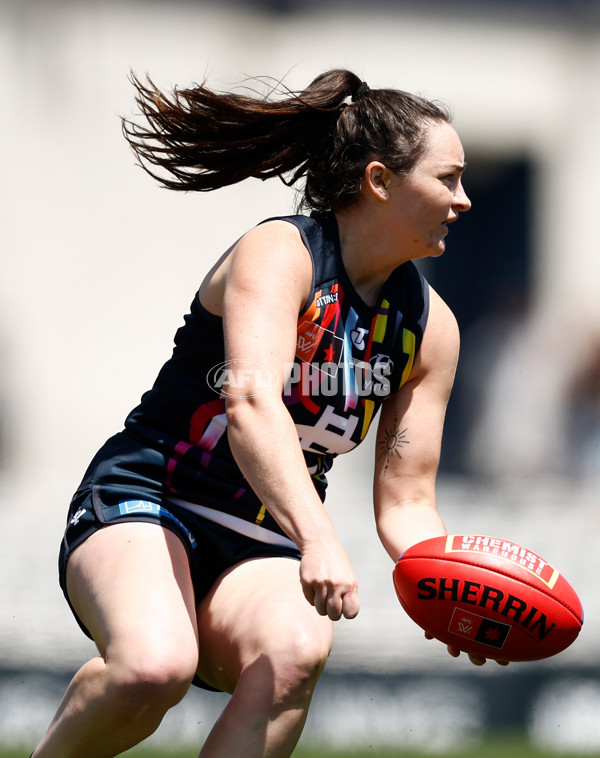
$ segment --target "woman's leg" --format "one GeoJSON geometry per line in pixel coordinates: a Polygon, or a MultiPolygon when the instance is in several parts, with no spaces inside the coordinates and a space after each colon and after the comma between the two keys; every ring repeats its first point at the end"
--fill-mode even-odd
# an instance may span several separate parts
{"type": "Polygon", "coordinates": [[[85,664],[74,677],[47,732],[33,755],[37,758],[105,758],[118,755],[151,734],[159,725],[166,711],[183,697],[189,687],[197,666],[198,650],[194,595],[186,550],[177,536],[157,524],[134,522],[108,526],[92,535],[71,556],[67,568],[67,583],[70,600],[80,618],[92,634],[101,655],[85,664]]]}
{"type": "Polygon", "coordinates": [[[332,641],[332,621],[320,616],[304,597],[299,580],[299,562],[292,559],[271,557],[250,560],[233,568],[220,579],[198,608],[200,655],[199,675],[210,684],[234,694],[209,736],[200,755],[204,758],[286,758],[291,755],[302,731],[314,689],[330,652],[332,641]]]}

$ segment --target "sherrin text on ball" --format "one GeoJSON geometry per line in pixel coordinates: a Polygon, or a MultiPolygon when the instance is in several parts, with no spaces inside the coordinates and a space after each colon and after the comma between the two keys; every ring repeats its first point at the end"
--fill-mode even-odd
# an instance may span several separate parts
{"type": "Polygon", "coordinates": [[[397,562],[392,576],[399,600],[409,616],[430,635],[468,654],[507,661],[526,661],[546,658],[561,652],[575,640],[583,624],[583,609],[576,592],[560,572],[549,562],[533,551],[509,540],[484,535],[450,535],[426,540],[410,547],[397,562]]]}

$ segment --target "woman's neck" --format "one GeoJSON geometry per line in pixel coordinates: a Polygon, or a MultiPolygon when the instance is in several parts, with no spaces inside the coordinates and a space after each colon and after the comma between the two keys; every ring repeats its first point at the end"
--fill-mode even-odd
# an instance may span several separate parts
{"type": "Polygon", "coordinates": [[[378,225],[358,211],[353,210],[336,214],[338,225],[341,253],[346,271],[356,291],[368,305],[374,306],[377,302],[382,287],[394,270],[405,261],[399,259],[397,248],[386,239],[378,225]]]}

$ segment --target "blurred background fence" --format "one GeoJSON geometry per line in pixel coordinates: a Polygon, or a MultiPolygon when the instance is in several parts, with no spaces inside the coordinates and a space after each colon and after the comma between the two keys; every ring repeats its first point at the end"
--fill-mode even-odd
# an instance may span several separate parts
{"type": "MultiPolygon", "coordinates": [[[[245,78],[266,75],[299,89],[325,68],[346,66],[372,84],[411,90],[450,105],[470,163],[464,179],[474,209],[451,230],[445,255],[422,269],[458,315],[463,341],[461,363],[449,411],[439,489],[439,506],[450,531],[496,534],[527,545],[557,565],[581,594],[587,616],[583,633],[573,647],[554,660],[496,671],[489,665],[480,671],[448,657],[440,644],[424,642],[419,630],[402,614],[391,587],[391,566],[376,539],[371,512],[372,441],[338,465],[331,478],[330,507],[359,575],[363,601],[359,618],[338,624],[336,647],[306,734],[327,741],[432,744],[431,711],[436,710],[438,748],[490,728],[523,728],[538,744],[600,752],[599,600],[596,589],[600,568],[596,541],[600,475],[600,240],[598,229],[600,158],[600,5],[596,0],[491,2],[273,0],[269,2],[0,0],[0,198],[0,740],[35,739],[51,716],[68,675],[93,651],[76,627],[57,587],[55,566],[66,506],[92,454],[123,420],[169,354],[172,337],[204,273],[232,240],[263,218],[292,210],[296,195],[278,181],[249,182],[211,194],[183,195],[163,191],[138,169],[120,132],[118,116],[134,112],[129,70],[151,75],[162,88],[204,80],[217,89],[256,85],[245,78]]],[[[222,698],[193,692],[167,720],[155,739],[198,739],[222,704],[222,698]]]]}

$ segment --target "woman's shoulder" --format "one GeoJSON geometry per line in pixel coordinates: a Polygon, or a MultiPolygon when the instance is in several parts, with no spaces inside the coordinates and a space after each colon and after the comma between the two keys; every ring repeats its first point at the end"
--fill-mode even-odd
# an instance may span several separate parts
{"type": "Polygon", "coordinates": [[[425,370],[435,368],[439,369],[445,367],[454,375],[460,347],[460,334],[458,324],[455,315],[449,306],[433,288],[429,286],[429,312],[420,353],[420,365],[425,370]]]}
{"type": "Polygon", "coordinates": [[[305,246],[310,250],[325,239],[334,236],[334,232],[325,215],[313,213],[309,215],[299,214],[292,214],[270,217],[262,221],[252,231],[267,228],[273,230],[279,229],[280,234],[297,234],[305,246]]]}
{"type": "Polygon", "coordinates": [[[288,255],[292,255],[294,249],[300,250],[309,246],[306,238],[305,227],[302,223],[301,219],[309,217],[297,216],[279,216],[268,218],[248,230],[237,242],[233,247],[232,252],[238,255],[245,255],[249,250],[251,255],[266,255],[279,254],[283,250],[288,251],[288,255]]]}

